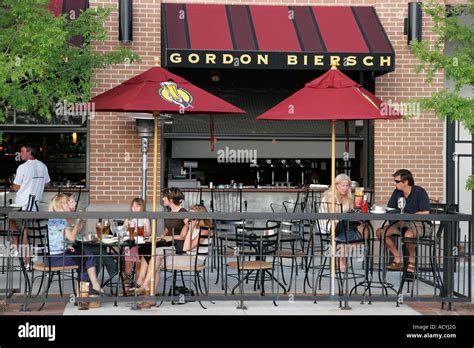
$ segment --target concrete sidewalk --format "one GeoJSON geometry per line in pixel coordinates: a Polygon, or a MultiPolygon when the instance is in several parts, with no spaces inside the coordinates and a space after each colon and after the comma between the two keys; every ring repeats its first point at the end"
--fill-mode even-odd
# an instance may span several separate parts
{"type": "Polygon", "coordinates": [[[85,310],[79,310],[72,304],[68,304],[64,311],[64,315],[227,315],[232,316],[236,315],[240,316],[244,315],[248,316],[255,315],[314,315],[316,316],[337,315],[420,315],[421,314],[407,305],[403,305],[397,308],[394,303],[379,302],[375,302],[371,304],[361,304],[357,302],[350,303],[351,310],[341,310],[339,307],[339,302],[319,302],[315,304],[309,301],[292,302],[284,301],[277,302],[277,307],[271,301],[251,301],[245,302],[246,310],[237,309],[238,302],[230,301],[223,301],[212,303],[204,301],[202,303],[208,309],[203,309],[198,302],[187,303],[180,305],[173,305],[170,303],[164,303],[159,307],[155,307],[150,309],[136,310],[131,309],[132,303],[119,303],[117,307],[113,307],[113,303],[104,303],[101,308],[85,310]]]}

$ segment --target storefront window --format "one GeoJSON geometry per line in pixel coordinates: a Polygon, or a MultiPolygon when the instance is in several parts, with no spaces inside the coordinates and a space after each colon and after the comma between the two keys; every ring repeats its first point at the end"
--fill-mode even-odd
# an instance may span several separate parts
{"type": "Polygon", "coordinates": [[[5,125],[30,125],[34,124],[51,125],[81,125],[85,123],[87,115],[86,112],[75,115],[71,113],[66,112],[58,114],[53,113],[50,119],[43,118],[32,114],[9,109],[7,109],[5,113],[5,125]]]}
{"type": "Polygon", "coordinates": [[[2,141],[0,147],[0,179],[4,180],[16,172],[16,169],[21,162],[19,155],[21,145],[27,143],[32,143],[38,146],[39,154],[38,158],[47,165],[51,179],[51,186],[55,186],[64,184],[79,185],[86,185],[86,158],[87,134],[84,132],[49,133],[46,128],[44,133],[32,133],[10,132],[5,131],[2,137],[2,141]]]}

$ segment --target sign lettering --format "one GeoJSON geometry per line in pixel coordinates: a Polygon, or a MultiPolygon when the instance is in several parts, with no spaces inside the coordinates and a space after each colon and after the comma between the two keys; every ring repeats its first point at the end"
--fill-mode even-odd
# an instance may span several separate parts
{"type": "Polygon", "coordinates": [[[284,70],[293,69],[318,70],[328,70],[332,64],[337,64],[338,68],[342,70],[350,70],[359,71],[361,70],[390,71],[394,70],[395,58],[393,54],[371,53],[331,54],[331,53],[287,52],[272,52],[224,51],[197,51],[173,49],[167,49],[165,65],[167,67],[210,68],[233,68],[237,67],[240,69],[280,69],[284,70]]]}

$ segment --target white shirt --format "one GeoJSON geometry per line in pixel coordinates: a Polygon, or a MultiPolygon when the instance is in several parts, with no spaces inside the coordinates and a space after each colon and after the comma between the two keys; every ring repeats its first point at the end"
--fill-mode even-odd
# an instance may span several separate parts
{"type": "Polygon", "coordinates": [[[16,192],[15,204],[20,205],[26,210],[30,194],[35,196],[35,201],[41,201],[43,195],[45,184],[50,182],[50,179],[46,165],[42,161],[36,160],[29,160],[22,164],[17,169],[14,184],[19,185],[20,189],[16,192]]]}

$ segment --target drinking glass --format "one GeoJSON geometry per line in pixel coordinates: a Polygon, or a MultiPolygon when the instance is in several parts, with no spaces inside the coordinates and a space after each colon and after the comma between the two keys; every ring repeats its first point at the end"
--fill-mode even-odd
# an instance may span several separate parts
{"type": "Polygon", "coordinates": [[[103,235],[109,235],[110,233],[110,224],[109,220],[105,220],[103,223],[103,235]]]}
{"type": "Polygon", "coordinates": [[[125,234],[125,230],[124,226],[117,226],[116,233],[118,240],[119,244],[122,241],[125,234]]]}
{"type": "Polygon", "coordinates": [[[103,226],[102,222],[98,222],[96,225],[96,236],[98,240],[102,240],[103,231],[104,229],[104,224],[103,226]]]}
{"type": "Polygon", "coordinates": [[[112,220],[110,224],[110,229],[113,235],[115,236],[117,235],[118,227],[117,222],[114,220],[112,220]]]}
{"type": "Polygon", "coordinates": [[[129,223],[128,227],[129,237],[131,241],[134,241],[135,229],[135,221],[131,220],[129,223]]]}
{"type": "Polygon", "coordinates": [[[398,208],[399,208],[401,213],[403,213],[406,205],[406,199],[403,197],[399,197],[398,200],[398,208]]]}
{"type": "Polygon", "coordinates": [[[137,224],[137,234],[139,237],[143,237],[144,235],[144,222],[139,220],[137,224]]]}

